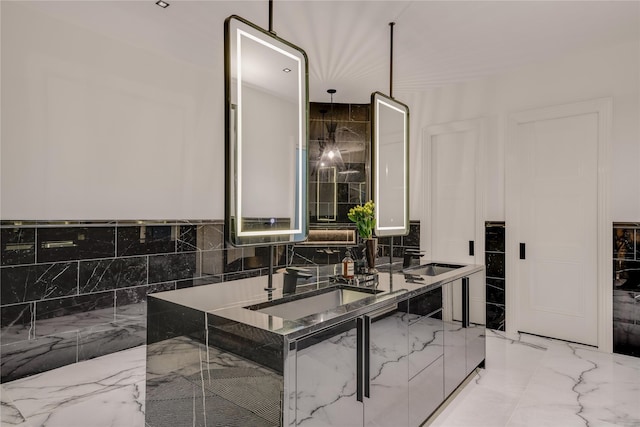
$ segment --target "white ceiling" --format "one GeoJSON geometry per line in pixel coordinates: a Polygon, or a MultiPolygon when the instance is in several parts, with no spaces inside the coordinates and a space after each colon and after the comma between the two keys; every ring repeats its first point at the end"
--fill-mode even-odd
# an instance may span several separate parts
{"type": "MultiPolygon", "coordinates": [[[[396,22],[394,33],[394,74],[393,91],[395,96],[445,84],[479,78],[533,62],[556,58],[574,52],[640,38],[640,1],[350,1],[274,0],[274,29],[279,36],[303,48],[309,59],[311,101],[328,101],[327,88],[336,88],[335,102],[368,103],[371,91],[389,92],[389,22],[396,22]]],[[[230,14],[236,14],[265,28],[268,24],[268,1],[169,0],[170,7],[163,9],[155,5],[155,0],[133,1],[49,1],[29,3],[58,17],[143,47],[204,67],[216,67],[222,64],[223,22],[230,14]]]]}

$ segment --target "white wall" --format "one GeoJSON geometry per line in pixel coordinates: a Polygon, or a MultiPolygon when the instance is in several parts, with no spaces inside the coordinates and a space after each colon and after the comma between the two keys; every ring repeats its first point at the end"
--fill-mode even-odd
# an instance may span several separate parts
{"type": "Polygon", "coordinates": [[[2,44],[1,217],[5,219],[191,219],[224,218],[224,170],[223,53],[220,46],[211,46],[212,55],[219,54],[220,60],[213,69],[202,69],[58,20],[18,2],[2,2],[1,28],[2,44]]]}
{"type": "Polygon", "coordinates": [[[481,80],[434,89],[423,93],[396,93],[397,98],[410,105],[411,112],[411,219],[420,220],[422,205],[422,170],[421,159],[422,131],[426,126],[467,119],[486,118],[487,124],[484,159],[486,172],[485,195],[485,220],[504,220],[504,150],[508,115],[512,113],[529,109],[605,97],[613,97],[612,212],[613,221],[640,221],[640,108],[639,103],[640,67],[640,42],[632,42],[578,53],[551,61],[522,68],[506,74],[481,80]]]}
{"type": "MultiPolygon", "coordinates": [[[[224,121],[222,45],[212,44],[210,53],[221,58],[211,69],[202,69],[64,22],[16,2],[1,2],[2,102],[0,209],[1,219],[189,219],[224,218],[224,121]]],[[[434,89],[423,93],[393,93],[396,97],[411,106],[411,219],[421,219],[421,159],[422,129],[430,125],[480,117],[487,118],[485,220],[504,220],[504,145],[508,113],[534,108],[611,96],[614,104],[612,213],[614,221],[638,221],[640,217],[640,168],[639,43],[629,43],[602,49],[594,49],[486,79],[434,89]]]]}

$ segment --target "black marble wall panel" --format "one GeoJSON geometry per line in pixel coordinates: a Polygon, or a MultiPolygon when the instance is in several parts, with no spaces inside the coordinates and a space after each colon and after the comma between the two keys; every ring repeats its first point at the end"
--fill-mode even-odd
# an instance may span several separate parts
{"type": "MultiPolygon", "coordinates": [[[[3,361],[2,381],[6,381],[145,343],[147,295],[156,292],[268,274],[269,247],[237,248],[225,246],[224,223],[220,221],[138,221],[74,222],[2,221],[0,231],[0,357],[3,361]]],[[[273,264],[278,268],[291,263],[290,245],[276,245],[273,264]]],[[[349,111],[341,111],[342,116],[349,117],[349,111]]]]}
{"type": "Polygon", "coordinates": [[[486,278],[486,306],[487,328],[504,331],[505,329],[505,314],[506,309],[505,302],[505,224],[504,222],[485,222],[485,256],[486,278]]]}
{"type": "Polygon", "coordinates": [[[23,302],[47,299],[75,294],[77,290],[78,262],[63,262],[51,264],[38,264],[10,267],[2,267],[0,274],[2,305],[23,302]]]}
{"type": "Polygon", "coordinates": [[[189,253],[180,253],[149,256],[149,283],[155,283],[186,279],[194,277],[196,271],[197,255],[196,251],[189,253]]]}
{"type": "Polygon", "coordinates": [[[487,277],[500,278],[505,279],[505,254],[501,253],[489,252],[487,251],[485,255],[486,269],[486,273],[487,277]]]}
{"type": "Polygon", "coordinates": [[[178,226],[172,225],[140,225],[138,226],[121,226],[117,227],[117,256],[139,255],[148,254],[171,253],[176,252],[176,238],[178,226]]]}
{"type": "Polygon", "coordinates": [[[147,263],[148,257],[141,257],[114,258],[88,261],[81,261],[79,265],[79,283],[78,285],[80,294],[97,292],[106,290],[143,285],[147,283],[147,263]]]}
{"type": "MultiPolygon", "coordinates": [[[[407,236],[395,237],[393,239],[393,254],[394,258],[402,258],[406,249],[419,250],[420,246],[420,221],[410,221],[409,232],[407,236]]],[[[389,253],[391,238],[386,237],[384,238],[379,238],[378,243],[379,248],[378,257],[388,257],[389,253]]]]}
{"type": "MultiPolygon", "coordinates": [[[[40,322],[46,319],[59,318],[69,319],[72,325],[77,325],[78,317],[81,317],[83,322],[94,323],[104,323],[104,315],[96,316],[91,311],[109,308],[107,318],[109,321],[113,320],[113,310],[115,297],[114,292],[109,291],[90,295],[81,295],[63,298],[50,299],[36,302],[36,333],[40,334],[40,322]]],[[[72,326],[64,329],[77,329],[77,326],[72,326]]]]}
{"type": "Polygon", "coordinates": [[[35,263],[36,245],[35,228],[8,228],[0,230],[0,266],[10,265],[31,264],[35,263]]]}
{"type": "Polygon", "coordinates": [[[148,294],[176,289],[176,282],[167,282],[152,285],[140,286],[123,289],[119,289],[115,291],[116,310],[115,312],[116,320],[135,318],[137,317],[146,318],[146,303],[148,294]]]}
{"type": "Polygon", "coordinates": [[[640,223],[614,223],[613,228],[613,320],[614,352],[640,357],[640,223]]]}
{"type": "MultiPolygon", "coordinates": [[[[226,246],[224,240],[224,224],[220,221],[207,222],[145,223],[111,223],[99,226],[83,223],[76,226],[65,225],[60,233],[44,231],[47,241],[72,242],[78,246],[54,248],[40,256],[36,238],[42,230],[56,229],[50,223],[16,227],[3,221],[1,258],[0,355],[2,359],[2,382],[144,343],[146,298],[149,293],[268,274],[269,247],[237,248],[226,246]],[[58,262],[41,263],[40,259],[62,259],[58,262]]],[[[275,249],[274,266],[338,263],[344,255],[345,247],[306,247],[299,245],[277,245],[275,249]]],[[[488,287],[487,318],[489,327],[504,329],[504,283],[492,280],[488,287]]],[[[420,244],[420,222],[412,220],[409,235],[394,239],[394,256],[401,257],[406,248],[418,249],[420,244]]],[[[379,239],[379,256],[388,256],[389,239],[379,239]]],[[[368,110],[358,112],[351,109],[347,114],[369,114],[368,110]]],[[[504,247],[489,246],[493,252],[504,247]]],[[[505,236],[503,230],[497,230],[498,236],[505,236]]],[[[497,237],[498,245],[505,238],[497,237]]],[[[487,227],[488,233],[497,229],[487,227]]]]}
{"type": "Polygon", "coordinates": [[[505,253],[505,230],[504,223],[498,223],[495,222],[486,224],[485,243],[485,250],[490,252],[505,253]]]}
{"type": "Polygon", "coordinates": [[[110,257],[115,256],[115,231],[113,227],[53,227],[49,228],[37,228],[37,252],[36,259],[38,263],[42,263],[75,260],[80,259],[90,259],[110,257]]]}
{"type": "Polygon", "coordinates": [[[35,303],[31,302],[4,306],[0,307],[0,329],[2,333],[0,336],[0,344],[2,345],[30,339],[35,332],[32,327],[32,322],[35,315],[35,303]]]}

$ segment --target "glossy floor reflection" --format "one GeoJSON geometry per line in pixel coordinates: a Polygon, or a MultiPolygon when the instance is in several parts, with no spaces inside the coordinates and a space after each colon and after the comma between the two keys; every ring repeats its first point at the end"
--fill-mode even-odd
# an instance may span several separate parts
{"type": "MultiPolygon", "coordinates": [[[[487,342],[487,369],[480,372],[432,422],[431,426],[446,427],[495,426],[640,426],[640,358],[618,355],[603,354],[583,346],[525,335],[516,340],[507,339],[502,334],[489,331],[487,342]]],[[[44,427],[144,427],[144,407],[145,347],[139,347],[8,383],[2,385],[1,426],[44,427]]]]}

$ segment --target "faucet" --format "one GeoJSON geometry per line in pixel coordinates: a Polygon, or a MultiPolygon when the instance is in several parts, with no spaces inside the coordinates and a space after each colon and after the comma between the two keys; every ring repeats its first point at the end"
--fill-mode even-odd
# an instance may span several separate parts
{"type": "Polygon", "coordinates": [[[298,278],[303,279],[307,279],[312,277],[313,275],[309,273],[305,269],[293,267],[287,267],[284,275],[283,294],[295,293],[298,282],[298,278]]]}
{"type": "Polygon", "coordinates": [[[413,259],[418,259],[424,256],[424,252],[414,249],[406,249],[404,250],[403,259],[403,268],[405,268],[410,267],[413,259]]]}

